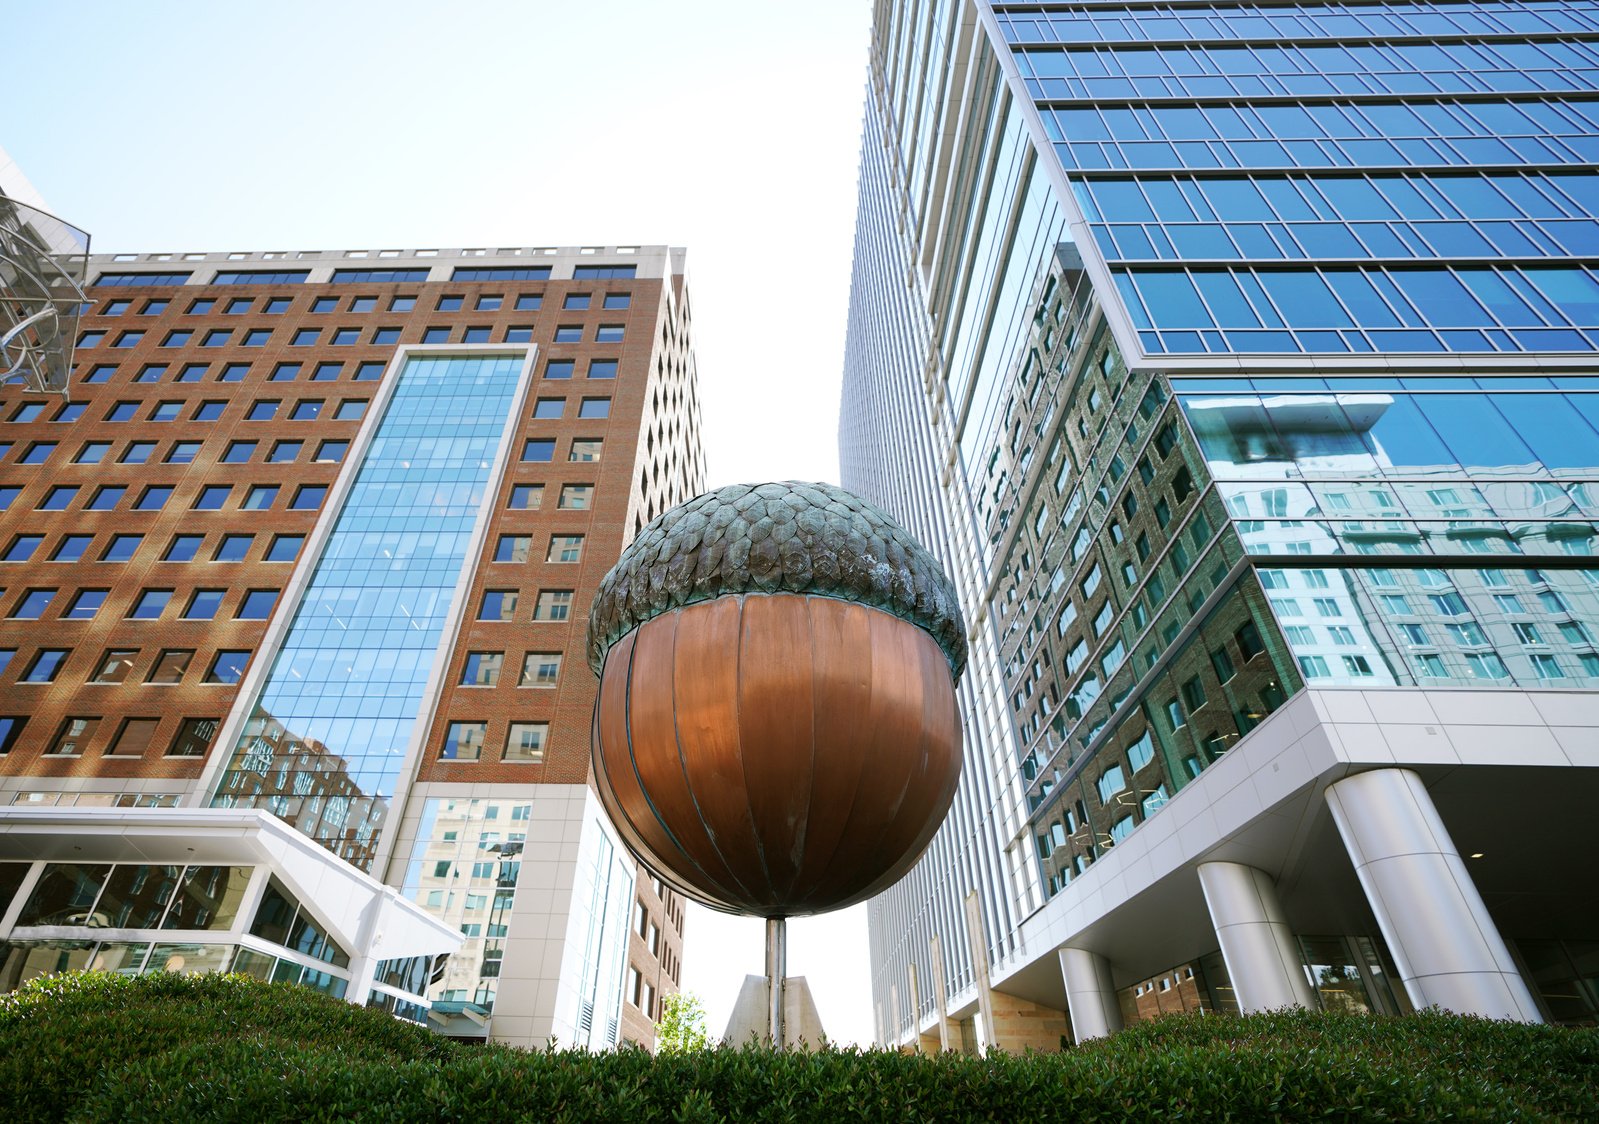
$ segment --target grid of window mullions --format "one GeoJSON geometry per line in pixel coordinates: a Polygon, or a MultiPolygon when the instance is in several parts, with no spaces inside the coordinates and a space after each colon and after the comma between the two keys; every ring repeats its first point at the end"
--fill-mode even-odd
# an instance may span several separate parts
{"type": "Polygon", "coordinates": [[[1381,4],[1205,5],[996,5],[996,19],[1007,41],[1014,44],[1049,42],[1088,43],[1274,39],[1295,38],[1487,35],[1508,34],[1524,36],[1577,33],[1599,30],[1599,6],[1583,0],[1557,4],[1512,0],[1481,0],[1440,6],[1428,0],[1381,4]]]}
{"type": "Polygon", "coordinates": [[[1189,172],[1215,168],[1306,170],[1342,167],[1394,167],[1589,164],[1599,160],[1599,103],[1580,99],[1499,96],[1403,99],[1375,95],[1334,101],[1298,98],[1254,99],[1247,105],[1229,97],[1114,103],[1097,98],[1092,103],[1051,100],[1040,105],[1041,118],[1064,169],[1081,174],[1164,169],[1189,172]]]}

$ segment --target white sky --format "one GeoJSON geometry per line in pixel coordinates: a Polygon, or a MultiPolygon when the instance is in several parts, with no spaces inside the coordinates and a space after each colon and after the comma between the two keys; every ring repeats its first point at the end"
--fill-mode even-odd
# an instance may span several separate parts
{"type": "MultiPolygon", "coordinates": [[[[822,0],[783,5],[757,0],[529,0],[519,3],[347,0],[100,3],[16,4],[9,12],[0,141],[60,216],[91,233],[95,252],[279,250],[444,246],[667,243],[687,246],[710,485],[781,478],[837,480],[836,430],[871,2],[822,0]]],[[[831,1038],[868,1043],[872,1036],[864,908],[790,924],[790,973],[807,976],[831,1038]]],[[[713,1033],[720,1033],[744,974],[762,972],[762,923],[694,908],[687,915],[683,986],[705,1000],[713,1033]]]]}

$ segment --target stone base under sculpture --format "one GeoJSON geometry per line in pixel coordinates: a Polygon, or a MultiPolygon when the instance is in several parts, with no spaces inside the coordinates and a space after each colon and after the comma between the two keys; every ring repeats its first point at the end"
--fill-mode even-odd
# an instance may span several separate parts
{"type": "MultiPolygon", "coordinates": [[[[723,1037],[726,1045],[739,1046],[751,1040],[763,1043],[769,1042],[769,983],[764,975],[747,975],[742,986],[723,1037]]],[[[784,980],[784,1047],[814,1049],[819,1048],[825,1038],[820,1019],[805,977],[792,975],[784,980]]]]}

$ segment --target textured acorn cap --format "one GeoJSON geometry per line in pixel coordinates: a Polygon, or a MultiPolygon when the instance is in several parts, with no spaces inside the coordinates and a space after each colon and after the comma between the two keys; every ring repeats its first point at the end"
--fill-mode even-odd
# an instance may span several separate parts
{"type": "Polygon", "coordinates": [[[957,681],[967,661],[964,625],[954,587],[938,561],[887,514],[851,493],[830,484],[789,481],[726,487],[700,495],[662,514],[644,528],[602,581],[588,617],[588,661],[598,676],[609,647],[636,627],[676,608],[730,594],[787,592],[823,596],[876,607],[921,627],[940,645],[957,681]]]}

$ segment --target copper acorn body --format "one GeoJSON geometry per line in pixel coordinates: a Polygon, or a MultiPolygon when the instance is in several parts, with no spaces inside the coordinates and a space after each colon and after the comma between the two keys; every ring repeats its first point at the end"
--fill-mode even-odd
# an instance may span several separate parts
{"type": "Polygon", "coordinates": [[[648,527],[607,578],[590,619],[591,661],[601,676],[592,739],[596,788],[620,834],[644,863],[691,895],[717,908],[772,917],[803,915],[839,908],[880,892],[903,875],[919,857],[948,812],[961,767],[961,729],[953,682],[966,653],[951,590],[938,564],[884,514],[829,486],[784,484],[722,490],[691,502],[648,527]],[[732,566],[666,590],[673,569],[682,574],[684,553],[702,551],[709,533],[737,543],[741,529],[760,527],[780,504],[797,529],[781,541],[808,579],[792,592],[732,566]],[[898,576],[873,562],[889,535],[898,537],[898,576]],[[827,516],[800,533],[808,510],[827,516]]]}

